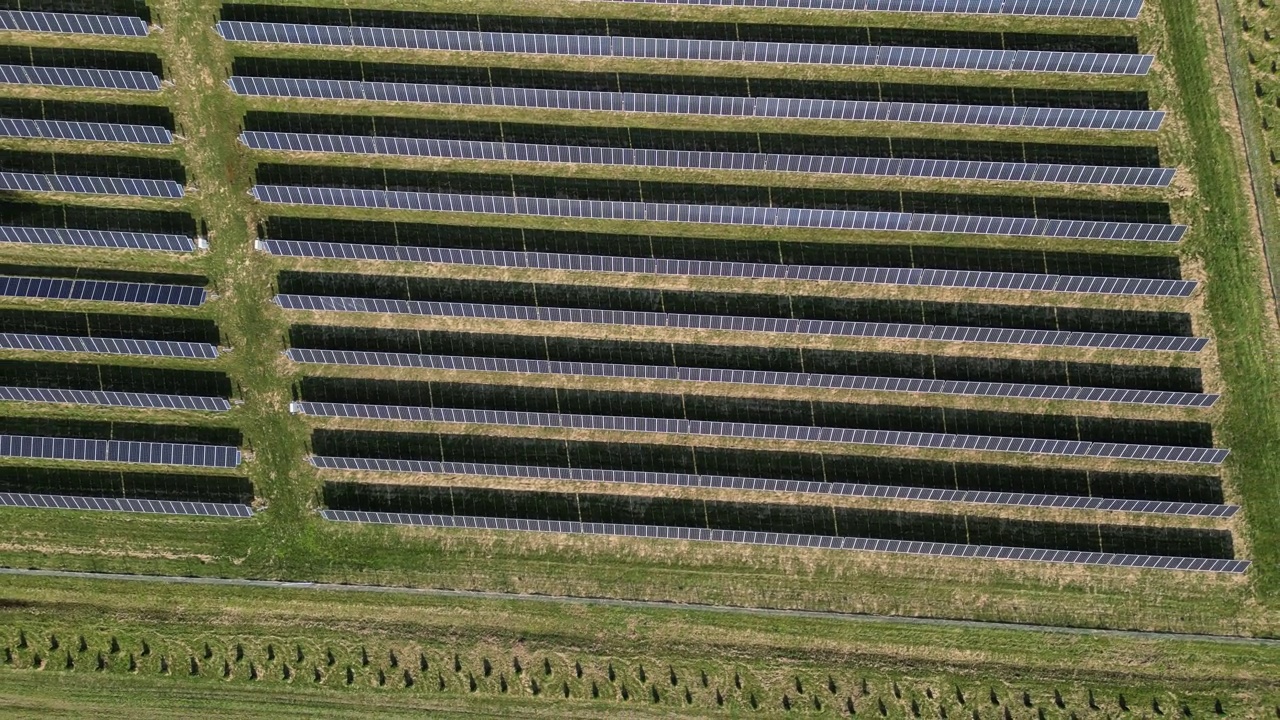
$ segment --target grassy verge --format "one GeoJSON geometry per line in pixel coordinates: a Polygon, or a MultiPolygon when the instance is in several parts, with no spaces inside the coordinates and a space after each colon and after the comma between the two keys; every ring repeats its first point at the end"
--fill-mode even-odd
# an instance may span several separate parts
{"type": "Polygon", "coordinates": [[[1268,262],[1273,300],[1280,303],[1280,209],[1276,205],[1280,194],[1280,177],[1276,169],[1280,144],[1280,124],[1276,109],[1280,107],[1280,85],[1276,76],[1280,54],[1273,24],[1274,9],[1268,0],[1261,0],[1256,3],[1223,0],[1217,3],[1223,38],[1228,53],[1227,60],[1233,84],[1252,184],[1252,192],[1264,238],[1264,248],[1268,262]],[[1241,21],[1237,24],[1235,12],[1238,8],[1241,21]]]}
{"type": "Polygon", "coordinates": [[[14,658],[0,670],[0,696],[27,708],[63,685],[58,704],[77,709],[128,698],[170,713],[189,705],[235,710],[256,694],[274,714],[289,712],[276,706],[293,700],[302,709],[325,707],[342,714],[361,702],[368,708],[559,717],[660,713],[780,716],[791,712],[847,714],[850,702],[859,713],[892,717],[978,714],[1057,717],[1112,717],[1123,712],[1209,715],[1218,703],[1234,716],[1268,716],[1278,698],[1270,679],[1280,670],[1280,655],[1269,645],[1115,635],[1044,633],[962,625],[942,626],[550,602],[320,591],[146,585],[147,592],[122,598],[118,584],[99,581],[9,577],[6,608],[0,610],[0,641],[14,658]]]}
{"type": "Polygon", "coordinates": [[[1214,331],[1223,377],[1228,389],[1223,421],[1219,426],[1224,443],[1234,448],[1229,471],[1247,506],[1247,533],[1256,563],[1253,577],[1259,601],[1273,606],[1280,601],[1280,485],[1280,456],[1276,453],[1275,438],[1280,436],[1280,371],[1274,361],[1277,344],[1260,243],[1252,225],[1242,183],[1248,172],[1239,146],[1223,128],[1236,120],[1223,110],[1233,107],[1229,88],[1214,82],[1215,69],[1222,71],[1224,55],[1219,44],[1214,6],[1187,0],[1163,0],[1162,5],[1171,42],[1178,51],[1171,58],[1184,103],[1186,120],[1196,147],[1188,160],[1200,186],[1200,228],[1188,241],[1189,249],[1203,259],[1210,279],[1204,300],[1214,331]]]}

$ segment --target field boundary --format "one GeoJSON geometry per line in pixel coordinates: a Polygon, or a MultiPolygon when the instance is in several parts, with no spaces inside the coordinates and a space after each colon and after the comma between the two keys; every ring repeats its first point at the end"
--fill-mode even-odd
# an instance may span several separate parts
{"type": "Polygon", "coordinates": [[[687,611],[876,623],[1041,632],[1133,639],[1166,639],[1263,646],[1280,648],[1280,638],[1184,633],[1171,633],[937,618],[846,613],[705,604],[689,604],[665,601],[525,594],[491,591],[433,588],[216,577],[147,575],[0,567],[0,575],[83,580],[136,582],[332,592],[375,593],[551,603],[559,603],[654,610],[687,611]]]}
{"type": "MultiPolygon", "coordinates": [[[[1280,322],[1280,264],[1272,262],[1272,253],[1280,254],[1280,222],[1274,195],[1267,193],[1266,180],[1270,178],[1261,161],[1262,150],[1258,144],[1261,133],[1258,127],[1257,109],[1249,99],[1241,100],[1242,86],[1247,88],[1251,77],[1248,68],[1240,65],[1241,46],[1235,31],[1229,28],[1223,4],[1229,0],[1215,0],[1220,34],[1230,78],[1230,84],[1240,130],[1246,163],[1250,178],[1250,196],[1257,218],[1256,223],[1262,243],[1262,258],[1270,288],[1272,312],[1280,322]]],[[[1235,0],[1230,0],[1232,8],[1236,7],[1235,0]]]]}

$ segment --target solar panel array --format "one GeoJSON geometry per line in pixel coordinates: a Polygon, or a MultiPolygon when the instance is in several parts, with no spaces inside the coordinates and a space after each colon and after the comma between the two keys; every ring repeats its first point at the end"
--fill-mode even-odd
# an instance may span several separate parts
{"type": "Polygon", "coordinates": [[[1159,130],[1165,111],[974,105],[790,98],[710,96],[427,84],[319,79],[280,78],[236,75],[227,80],[235,93],[245,96],[351,100],[527,108],[734,117],[784,118],[970,125],[978,126],[1143,131],[1159,130]]]}
{"type": "Polygon", "coordinates": [[[96,176],[66,175],[39,173],[0,172],[0,189],[35,192],[57,192],[81,194],[112,195],[158,198],[182,198],[184,194],[182,185],[174,181],[96,176]]]}
{"type": "Polygon", "coordinates": [[[201,359],[212,359],[218,356],[217,348],[211,344],[190,342],[50,335],[15,333],[0,333],[0,349],[41,351],[50,352],[81,353],[201,359]]]}
{"type": "Polygon", "coordinates": [[[1195,517],[1232,518],[1240,508],[1234,505],[1001,492],[877,485],[857,483],[803,481],[746,477],[562,467],[350,457],[312,456],[309,460],[316,468],[370,472],[417,473],[624,484],[812,494],[932,502],[946,502],[1159,514],[1195,517]]]}
{"type": "Polygon", "coordinates": [[[175,409],[200,411],[223,412],[231,409],[231,404],[227,398],[165,394],[28,387],[0,386],[0,401],[48,403],[155,409],[175,409]]]}
{"type": "Polygon", "coordinates": [[[241,454],[238,447],[179,443],[126,441],[77,438],[10,435],[0,435],[0,457],[125,463],[130,464],[150,464],[204,467],[235,468],[240,464],[241,454]]]}
{"type": "Polygon", "coordinates": [[[645,365],[484,357],[291,348],[284,353],[291,360],[298,363],[508,373],[560,375],[756,385],[935,394],[1062,401],[1079,401],[1186,407],[1211,407],[1220,397],[1216,394],[1076,386],[944,380],[871,376],[645,365]]]}
{"type": "Polygon", "coordinates": [[[137,37],[145,37],[148,33],[147,25],[140,17],[128,16],[81,14],[74,13],[40,12],[13,10],[0,10],[0,30],[70,34],[80,34],[137,37]]]}
{"type": "Polygon", "coordinates": [[[409,406],[336,403],[299,401],[291,403],[290,410],[295,413],[323,417],[549,428],[778,440],[928,449],[1049,455],[1215,465],[1221,464],[1229,454],[1228,450],[1214,448],[958,434],[876,430],[626,416],[595,415],[409,406]]]}
{"type": "Polygon", "coordinates": [[[1210,572],[1240,574],[1248,569],[1250,562],[1240,560],[1123,554],[929,542],[701,528],[449,515],[434,515],[336,510],[322,510],[321,514],[326,520],[363,523],[407,525],[426,527],[578,534],[692,541],[704,541],[820,549],[863,551],[936,557],[1013,560],[1064,564],[1210,572]]]}
{"type": "Polygon", "coordinates": [[[230,503],[215,503],[125,498],[94,497],[0,492],[0,507],[109,511],[236,518],[253,518],[252,508],[246,505],[230,503]]]}
{"type": "Polygon", "coordinates": [[[1054,17],[1136,19],[1141,9],[1143,0],[604,0],[615,2],[626,2],[659,5],[681,5],[727,7],[785,8],[832,10],[917,13],[1011,15],[1054,17]]]}
{"type": "Polygon", "coordinates": [[[668,150],[494,142],[394,137],[246,131],[240,135],[241,142],[252,149],[341,154],[377,155],[570,164],[780,172],[887,177],[1008,181],[1149,187],[1168,187],[1176,171],[1172,168],[1107,166],[953,160],[668,150]]]}
{"type": "Polygon", "coordinates": [[[0,117],[0,137],[44,139],[77,140],[139,144],[172,145],[173,133],[164,127],[143,125],[11,118],[0,117]]]}
{"type": "Polygon", "coordinates": [[[1200,352],[1208,339],[1193,337],[912,324],[690,314],[423,301],[285,294],[277,294],[273,302],[287,310],[354,312],[449,317],[467,317],[494,320],[534,321],[738,331],[953,342],[962,342],[1178,352],[1200,352]]]}
{"type": "Polygon", "coordinates": [[[276,240],[258,240],[258,247],[276,256],[436,263],[486,267],[529,268],[606,273],[815,281],[888,285],[1166,297],[1187,297],[1194,291],[1197,282],[1181,280],[908,268],[797,265],[689,260],[534,252],[276,240]]]}
{"type": "Polygon", "coordinates": [[[0,296],[17,297],[166,305],[196,307],[204,303],[208,295],[203,287],[147,283],[76,279],[11,276],[0,275],[0,296]]]}
{"type": "MultiPolygon", "coordinates": [[[[585,58],[619,58],[1133,76],[1149,74],[1152,55],[703,40],[222,21],[215,28],[229,41],[332,47],[454,51],[585,58]]],[[[1149,132],[1161,128],[1164,111],[1026,107],[786,98],[677,95],[236,75],[227,84],[241,96],[716,117],[924,123],[983,127],[1149,132]]],[[[799,173],[815,175],[1168,188],[1174,168],[764,153],[715,152],[312,133],[244,131],[239,140],[252,150],[630,168],[799,173]]],[[[265,184],[250,189],[258,202],[282,205],[573,219],[1175,243],[1188,229],[1181,224],[615,201],[265,184]]],[[[257,247],[277,257],[425,263],[505,269],[856,284],[1187,299],[1199,285],[1188,280],[896,267],[792,265],[362,243],[262,239],[257,247]]],[[[579,414],[303,401],[290,403],[290,412],[321,418],[467,425],[633,433],[689,438],[725,438],[903,448],[1218,466],[1230,453],[1222,448],[696,420],[626,415],[579,414]]],[[[830,389],[1025,400],[1115,403],[1200,409],[1214,406],[1217,394],[1101,387],[546,360],[460,355],[295,348],[284,351],[289,360],[305,364],[830,389]]],[[[1208,339],[1195,337],[623,311],[339,296],[280,294],[273,301],[285,310],[587,324],[1143,351],[1200,352],[1208,339]]],[[[1238,515],[1236,505],[658,472],[385,458],[316,456],[309,459],[316,468],[352,472],[390,472],[712,489],[1224,519],[1238,515]]],[[[1249,561],[658,526],[325,509],[321,516],[334,521],[659,538],[1102,566],[1244,573],[1249,561]]],[[[1142,0],[628,0],[660,4],[1133,19],[1142,0]]]]}
{"type": "Polygon", "coordinates": [[[750,62],[958,70],[1015,71],[1117,75],[1146,75],[1154,59],[1149,55],[1113,53],[974,49],[742,41],[495,32],[228,21],[220,21],[215,28],[224,39],[234,41],[321,46],[360,47],[593,57],[750,62]]]}
{"type": "Polygon", "coordinates": [[[0,84],[33,85],[147,91],[156,92],[161,89],[161,78],[150,72],[18,65],[0,64],[0,84]]]}
{"type": "Polygon", "coordinates": [[[0,226],[0,242],[36,245],[55,245],[94,248],[136,249],[175,252],[192,252],[196,248],[193,238],[184,235],[83,229],[16,226],[0,226]]]}
{"type": "Polygon", "coordinates": [[[281,185],[254,185],[250,191],[257,200],[272,204],[468,213],[565,218],[855,230],[898,232],[990,235],[1158,242],[1178,242],[1186,232],[1186,225],[1120,222],[848,210],[656,203],[383,190],[281,185]]]}

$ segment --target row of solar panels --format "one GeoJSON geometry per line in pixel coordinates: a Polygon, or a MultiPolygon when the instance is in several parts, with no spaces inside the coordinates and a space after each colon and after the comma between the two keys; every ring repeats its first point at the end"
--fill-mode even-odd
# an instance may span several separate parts
{"type": "Polygon", "coordinates": [[[1219,399],[1217,394],[1073,386],[965,381],[708,368],[503,358],[294,348],[284,351],[289,360],[301,363],[358,366],[618,378],[877,391],[1065,401],[1078,401],[1192,407],[1210,407],[1219,399]]]}
{"type": "Polygon", "coordinates": [[[939,450],[957,450],[1219,465],[1229,455],[1229,450],[1214,448],[955,434],[692,420],[628,416],[593,415],[429,407],[296,401],[290,404],[290,412],[319,417],[443,423],[648,433],[674,435],[814,442],[939,450]]]}
{"type": "Polygon", "coordinates": [[[9,243],[35,245],[47,245],[94,248],[136,249],[172,252],[193,252],[196,247],[196,240],[185,235],[64,228],[55,228],[0,225],[0,243],[9,243]]]}
{"type": "Polygon", "coordinates": [[[1012,127],[1141,131],[1157,131],[1165,116],[1164,111],[970,105],[853,100],[713,96],[448,85],[318,79],[279,78],[233,75],[227,82],[238,95],[289,98],[330,99],[522,108],[713,116],[874,121],[1012,127]]]}
{"type": "Polygon", "coordinates": [[[1033,182],[1158,187],[1168,187],[1176,171],[1172,168],[1132,167],[930,159],[891,158],[622,148],[393,137],[247,131],[240,135],[241,142],[251,149],[340,154],[376,155],[613,166],[783,172],[840,175],[1033,182]]]}
{"type": "Polygon", "coordinates": [[[257,247],[275,256],[452,264],[483,267],[521,268],[692,277],[713,277],[798,280],[885,285],[1166,297],[1189,297],[1198,284],[1193,281],[1161,279],[907,268],[796,265],[589,255],[536,252],[276,240],[257,240],[257,247]]]}
{"type": "Polygon", "coordinates": [[[724,7],[785,8],[828,10],[953,14],[1013,15],[1051,17],[1135,19],[1140,11],[1144,0],[609,0],[615,2],[627,2],[660,5],[678,5],[724,7]]]}
{"type": "Polygon", "coordinates": [[[362,47],[567,56],[679,60],[697,60],[959,70],[1018,71],[1118,75],[1146,75],[1154,59],[1151,55],[1025,50],[1004,50],[770,42],[514,33],[228,21],[220,21],[215,27],[220,36],[231,41],[321,46],[362,47]]]}
{"type": "Polygon", "coordinates": [[[77,353],[199,359],[212,359],[218,356],[217,347],[207,343],[73,336],[12,333],[0,333],[0,349],[69,353],[77,353]]]}
{"type": "Polygon", "coordinates": [[[1013,560],[1064,564],[1210,572],[1240,574],[1248,569],[1250,562],[1241,560],[1141,555],[911,541],[701,528],[468,516],[373,512],[325,509],[320,512],[326,520],[361,523],[407,525],[427,527],[596,535],[691,541],[704,541],[819,549],[844,550],[953,558],[1013,560]]]}
{"type": "Polygon", "coordinates": [[[1185,225],[1104,221],[847,210],[656,203],[509,196],[282,185],[254,185],[249,192],[259,201],[273,204],[378,209],[584,219],[692,223],[726,225],[929,233],[991,235],[1155,242],[1178,242],[1188,229],[1185,225]]]}
{"type": "Polygon", "coordinates": [[[35,139],[76,140],[138,144],[170,145],[173,141],[173,133],[165,127],[143,125],[13,118],[0,117],[0,137],[35,139]]]}
{"type": "Polygon", "coordinates": [[[0,435],[0,457],[11,458],[84,461],[228,468],[237,467],[242,460],[239,448],[228,446],[157,442],[150,442],[13,435],[0,435]]]}
{"type": "Polygon", "coordinates": [[[141,18],[133,16],[101,15],[13,10],[0,10],[0,30],[70,34],[80,34],[137,37],[145,37],[148,33],[148,26],[141,18]]]}
{"type": "Polygon", "coordinates": [[[887,338],[906,340],[1180,352],[1199,352],[1208,342],[1206,338],[1173,336],[890,323],[669,313],[426,301],[412,301],[371,298],[278,294],[272,300],[283,309],[328,312],[348,312],[505,320],[737,331],[849,337],[887,338]]]}
{"type": "Polygon", "coordinates": [[[250,506],[240,504],[179,501],[125,498],[95,497],[0,492],[0,507],[109,511],[236,518],[254,517],[250,506]]]}
{"type": "Polygon", "coordinates": [[[103,391],[33,387],[0,386],[0,401],[44,403],[155,409],[170,409],[219,412],[231,410],[231,404],[227,398],[149,393],[103,391]]]}
{"type": "Polygon", "coordinates": [[[58,278],[11,276],[0,276],[0,297],[17,297],[166,305],[197,307],[205,302],[207,294],[203,287],[147,283],[58,278]]]}
{"type": "Polygon", "coordinates": [[[55,192],[79,194],[106,195],[175,199],[184,197],[183,185],[175,181],[97,176],[65,175],[41,173],[0,172],[0,190],[35,192],[55,192]]]}
{"type": "Polygon", "coordinates": [[[718,489],[740,491],[780,492],[933,502],[947,502],[1029,507],[1144,513],[1197,517],[1232,518],[1240,508],[1234,505],[1156,501],[1091,497],[877,485],[854,483],[801,481],[761,478],[600,469],[351,457],[311,456],[308,461],[318,469],[473,476],[718,489]]]}
{"type": "Polygon", "coordinates": [[[161,78],[150,72],[38,66],[0,64],[0,84],[33,85],[124,90],[157,91],[161,90],[161,78]]]}

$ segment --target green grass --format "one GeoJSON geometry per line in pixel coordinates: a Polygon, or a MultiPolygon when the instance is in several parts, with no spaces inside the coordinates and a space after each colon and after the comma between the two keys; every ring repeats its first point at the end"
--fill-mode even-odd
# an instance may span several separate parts
{"type": "MultiPolygon", "coordinates": [[[[0,558],[8,565],[486,589],[515,592],[644,598],[685,602],[972,618],[1071,625],[1273,635],[1280,624],[1275,610],[1277,537],[1276,457],[1269,444],[1277,434],[1275,369],[1266,361],[1276,344],[1260,333],[1266,310],[1239,184],[1240,159],[1222,129],[1212,75],[1197,5],[1189,0],[1165,2],[1167,27],[1143,28],[1144,40],[1158,39],[1166,31],[1179,51],[1153,87],[1153,97],[1174,109],[1173,127],[1160,135],[1162,150],[1191,170],[1200,198],[1174,198],[1175,214],[1197,227],[1184,252],[1203,261],[1211,277],[1203,311],[1192,305],[1196,319],[1212,323],[1222,373],[1229,387],[1220,443],[1233,448],[1230,480],[1246,503],[1247,524],[1235,524],[1257,563],[1249,580],[983,562],[940,562],[926,559],[689,544],[354,527],[322,523],[315,514],[320,477],[300,459],[307,444],[308,422],[286,413],[292,375],[275,371],[288,318],[269,303],[274,273],[290,264],[252,250],[252,223],[270,209],[254,206],[248,195],[253,159],[235,140],[236,121],[248,104],[232,96],[222,82],[231,52],[208,28],[218,4],[212,0],[154,2],[164,33],[157,36],[175,86],[165,92],[188,138],[179,150],[199,191],[184,202],[212,227],[211,250],[192,259],[147,260],[158,267],[170,265],[205,271],[222,296],[205,311],[218,320],[233,351],[217,362],[241,386],[245,403],[235,414],[253,458],[246,466],[266,507],[254,521],[230,522],[175,518],[7,511],[0,532],[0,558]]],[[[98,258],[103,265],[133,261],[134,257],[68,252],[47,257],[98,258]]],[[[1034,657],[1034,641],[1022,652],[1034,657]]]]}
{"type": "Polygon", "coordinates": [[[1280,284],[1280,211],[1276,204],[1280,193],[1280,170],[1276,167],[1280,157],[1280,78],[1271,66],[1280,61],[1280,25],[1273,20],[1275,10],[1269,0],[1230,2],[1222,0],[1219,4],[1232,79],[1244,127],[1244,142],[1253,182],[1253,191],[1264,236],[1274,299],[1280,284]],[[1250,30],[1244,30],[1244,19],[1250,23],[1250,30]]]}
{"type": "Polygon", "coordinates": [[[1135,714],[1145,712],[1155,698],[1166,714],[1177,714],[1184,702],[1195,716],[1210,714],[1217,700],[1234,716],[1265,717],[1280,697],[1271,680],[1280,669],[1280,655],[1273,646],[1117,635],[1044,633],[968,626],[938,626],[580,604],[536,600],[498,600],[441,596],[128,584],[138,595],[122,595],[118,582],[8,576],[7,604],[0,608],[0,644],[12,652],[14,661],[0,668],[0,697],[28,708],[49,702],[70,712],[126,700],[161,713],[197,706],[236,712],[256,694],[273,716],[294,712],[281,703],[347,714],[353,707],[558,717],[661,713],[781,716],[784,693],[799,711],[811,710],[815,695],[827,712],[841,714],[851,698],[861,714],[876,714],[881,701],[889,717],[909,717],[913,698],[927,718],[941,706],[958,718],[974,709],[991,718],[1007,705],[1016,717],[1031,717],[1038,709],[1055,718],[1116,716],[1121,694],[1135,714]],[[45,669],[33,669],[37,652],[45,669]],[[194,657],[199,675],[189,674],[194,657]],[[718,689],[725,706],[714,704],[718,689]],[[96,670],[100,652],[106,668],[96,670]]]}
{"type": "Polygon", "coordinates": [[[1246,528],[1256,566],[1252,574],[1257,598],[1271,607],[1280,602],[1280,482],[1280,458],[1274,440],[1280,436],[1280,370],[1275,361],[1274,307],[1270,305],[1258,239],[1249,220],[1244,190],[1247,170],[1239,151],[1222,125],[1236,120],[1222,116],[1218,107],[1225,94],[1215,91],[1209,47],[1220,53],[1220,46],[1205,39],[1217,37],[1213,15],[1201,4],[1188,0],[1164,0],[1168,31],[1176,52],[1172,58],[1184,103],[1186,119],[1197,145],[1189,161],[1198,178],[1200,215],[1198,226],[1204,228],[1191,239],[1191,250],[1203,258],[1210,278],[1206,298],[1230,403],[1219,426],[1223,444],[1233,449],[1230,471],[1243,497],[1248,516],[1246,528]]]}

